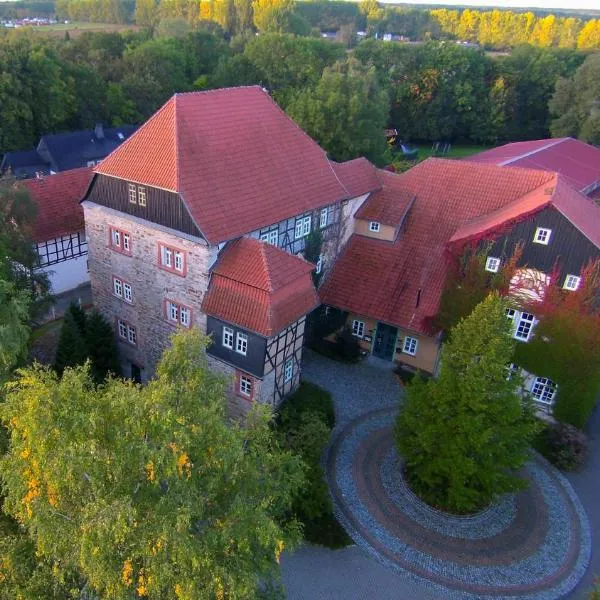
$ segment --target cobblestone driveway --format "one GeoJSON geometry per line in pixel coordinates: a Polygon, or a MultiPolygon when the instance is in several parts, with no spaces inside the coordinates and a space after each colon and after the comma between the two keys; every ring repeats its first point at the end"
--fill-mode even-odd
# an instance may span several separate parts
{"type": "Polygon", "coordinates": [[[303,376],[332,391],[336,405],[337,423],[328,460],[328,477],[338,516],[359,546],[336,552],[307,548],[284,561],[283,572],[289,598],[379,598],[492,598],[525,597],[542,599],[557,598],[570,591],[583,574],[589,559],[589,531],[586,517],[572,489],[565,479],[543,461],[533,462],[526,473],[533,483],[527,492],[508,498],[490,513],[468,521],[433,514],[403,489],[397,475],[391,428],[401,389],[386,364],[366,361],[356,366],[347,366],[308,354],[303,376]],[[361,550],[389,568],[384,570],[361,550]]]}

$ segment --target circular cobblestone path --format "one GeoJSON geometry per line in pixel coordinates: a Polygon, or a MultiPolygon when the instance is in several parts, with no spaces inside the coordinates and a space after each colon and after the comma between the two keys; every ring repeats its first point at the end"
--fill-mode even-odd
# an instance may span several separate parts
{"type": "Polygon", "coordinates": [[[384,564],[443,590],[447,598],[524,598],[546,600],[558,598],[569,592],[582,577],[590,559],[590,533],[586,515],[572,488],[563,476],[540,457],[536,457],[523,469],[530,486],[521,493],[504,496],[496,505],[478,514],[466,517],[450,516],[428,507],[407,488],[401,476],[393,438],[393,422],[397,410],[388,408],[371,412],[352,421],[338,433],[329,451],[327,462],[327,474],[337,516],[356,542],[384,564]]]}

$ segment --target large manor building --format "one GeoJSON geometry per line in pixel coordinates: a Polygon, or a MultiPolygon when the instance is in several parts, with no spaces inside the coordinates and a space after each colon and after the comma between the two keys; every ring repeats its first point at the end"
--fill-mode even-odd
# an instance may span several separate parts
{"type": "MultiPolygon", "coordinates": [[[[568,294],[578,290],[583,266],[600,255],[600,209],[592,198],[600,186],[600,150],[572,140],[530,142],[528,146],[508,145],[466,160],[428,159],[401,175],[377,168],[364,158],[337,164],[276,105],[267,92],[256,86],[177,94],[94,169],[82,201],[89,273],[95,306],[114,323],[125,374],[143,383],[152,377],[157,362],[175,328],[198,327],[212,337],[207,351],[211,367],[229,376],[232,408],[240,414],[255,400],[275,406],[299,384],[306,317],[321,303],[345,311],[347,323],[367,354],[436,373],[442,334],[432,327],[452,258],[469,246],[487,248],[486,270],[497,272],[519,244],[522,248],[518,286],[529,289],[555,274],[568,294]],[[303,259],[307,236],[318,229],[322,235],[322,250],[315,265],[303,259]],[[321,274],[319,289],[313,287],[313,270],[321,274]]],[[[530,392],[540,404],[551,405],[557,387],[541,373],[529,377],[530,392]]],[[[535,315],[516,309],[511,311],[515,338],[524,344],[535,332],[535,315]]]]}

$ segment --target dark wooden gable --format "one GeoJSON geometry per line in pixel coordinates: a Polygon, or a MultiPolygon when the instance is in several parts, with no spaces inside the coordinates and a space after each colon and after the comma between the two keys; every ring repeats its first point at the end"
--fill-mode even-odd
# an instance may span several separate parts
{"type": "Polygon", "coordinates": [[[124,180],[100,174],[96,174],[85,199],[103,206],[162,225],[181,232],[195,236],[201,237],[201,233],[181,200],[180,196],[176,193],[144,185],[146,193],[146,205],[133,204],[129,200],[129,182],[124,180]]]}
{"type": "Polygon", "coordinates": [[[557,263],[561,278],[569,274],[579,274],[580,270],[591,259],[600,257],[600,250],[554,207],[550,206],[513,226],[509,231],[495,241],[489,251],[487,255],[506,259],[511,256],[518,242],[523,242],[523,252],[521,264],[549,274],[557,263]],[[537,227],[550,229],[552,231],[549,245],[538,244],[533,241],[537,227]]]}

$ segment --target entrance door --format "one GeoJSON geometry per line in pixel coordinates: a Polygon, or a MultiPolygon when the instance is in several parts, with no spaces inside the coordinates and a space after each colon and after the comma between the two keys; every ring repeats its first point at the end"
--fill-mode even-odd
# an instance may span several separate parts
{"type": "Polygon", "coordinates": [[[131,378],[134,382],[139,383],[141,383],[141,370],[139,366],[133,363],[131,363],[131,378]]]}
{"type": "Polygon", "coordinates": [[[373,355],[385,360],[392,361],[395,351],[397,336],[397,328],[384,324],[378,323],[373,349],[373,355]]]}

